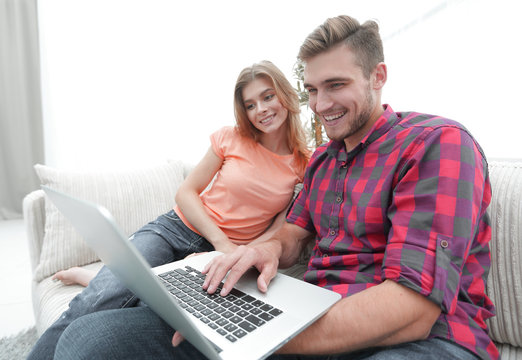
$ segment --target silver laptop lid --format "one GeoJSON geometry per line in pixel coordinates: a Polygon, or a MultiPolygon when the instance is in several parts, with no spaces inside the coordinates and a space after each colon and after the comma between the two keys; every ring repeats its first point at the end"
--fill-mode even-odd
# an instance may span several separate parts
{"type": "Polygon", "coordinates": [[[126,246],[127,237],[120,231],[109,211],[103,207],[86,201],[80,200],[45,186],[41,186],[45,192],[56,206],[66,217],[78,231],[87,243],[110,270],[133,292],[170,325],[177,330],[200,351],[210,359],[221,359],[217,351],[211,343],[194,327],[184,311],[164,288],[157,276],[152,271],[149,265],[139,252],[132,246],[126,246]],[[131,273],[124,270],[129,268],[142,269],[144,271],[135,271],[131,273]],[[110,241],[110,238],[118,238],[118,241],[110,241]]]}

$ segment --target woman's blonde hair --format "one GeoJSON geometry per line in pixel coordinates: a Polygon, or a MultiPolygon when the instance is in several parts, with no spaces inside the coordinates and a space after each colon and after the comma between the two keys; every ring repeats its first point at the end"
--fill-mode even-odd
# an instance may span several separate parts
{"type": "Polygon", "coordinates": [[[253,81],[260,78],[264,78],[268,80],[273,84],[276,95],[281,104],[288,110],[287,127],[287,139],[288,145],[294,156],[296,168],[301,176],[302,175],[309,159],[310,152],[308,148],[304,129],[300,119],[300,112],[298,95],[285,76],[274,64],[269,61],[264,60],[246,68],[241,71],[236,82],[234,94],[234,110],[236,119],[237,127],[241,135],[248,137],[258,142],[261,131],[254,127],[247,117],[243,96],[243,89],[253,81]]]}

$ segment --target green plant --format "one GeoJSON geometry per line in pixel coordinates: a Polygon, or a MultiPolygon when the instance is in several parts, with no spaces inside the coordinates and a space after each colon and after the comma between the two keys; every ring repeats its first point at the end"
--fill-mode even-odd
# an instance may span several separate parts
{"type": "MultiPolygon", "coordinates": [[[[305,122],[305,126],[308,131],[311,138],[312,146],[316,148],[328,140],[324,132],[320,119],[312,112],[309,121],[305,122]]],[[[305,106],[309,109],[308,105],[309,97],[308,91],[304,87],[304,64],[298,60],[294,66],[294,75],[297,80],[297,86],[296,90],[298,94],[300,106],[305,106]]]]}

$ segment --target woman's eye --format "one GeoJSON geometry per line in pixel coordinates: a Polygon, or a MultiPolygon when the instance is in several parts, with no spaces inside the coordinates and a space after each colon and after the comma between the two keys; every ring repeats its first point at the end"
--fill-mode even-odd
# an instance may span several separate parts
{"type": "Polygon", "coordinates": [[[273,99],[274,95],[275,94],[269,94],[271,95],[267,95],[265,98],[265,101],[269,101],[273,99]]]}
{"type": "Polygon", "coordinates": [[[247,104],[246,107],[247,110],[251,110],[255,108],[254,104],[247,104]]]}

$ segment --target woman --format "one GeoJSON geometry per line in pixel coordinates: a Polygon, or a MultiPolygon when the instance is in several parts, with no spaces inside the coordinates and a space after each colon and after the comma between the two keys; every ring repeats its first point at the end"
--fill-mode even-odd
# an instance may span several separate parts
{"type": "MultiPolygon", "coordinates": [[[[295,185],[301,182],[309,155],[303,130],[300,120],[297,94],[280,70],[270,62],[263,61],[241,71],[235,86],[234,103],[236,126],[223,128],[211,135],[211,146],[201,161],[189,175],[177,191],[175,208],[139,230],[132,237],[133,243],[149,263],[153,267],[181,259],[193,253],[215,250],[228,252],[240,245],[269,238],[281,225],[293,195],[295,185]]],[[[53,358],[56,345],[63,332],[71,322],[87,314],[103,310],[137,306],[140,301],[116,279],[105,266],[91,281],[93,274],[83,277],[90,285],[70,302],[69,309],[39,338],[28,359],[53,358]]]]}

